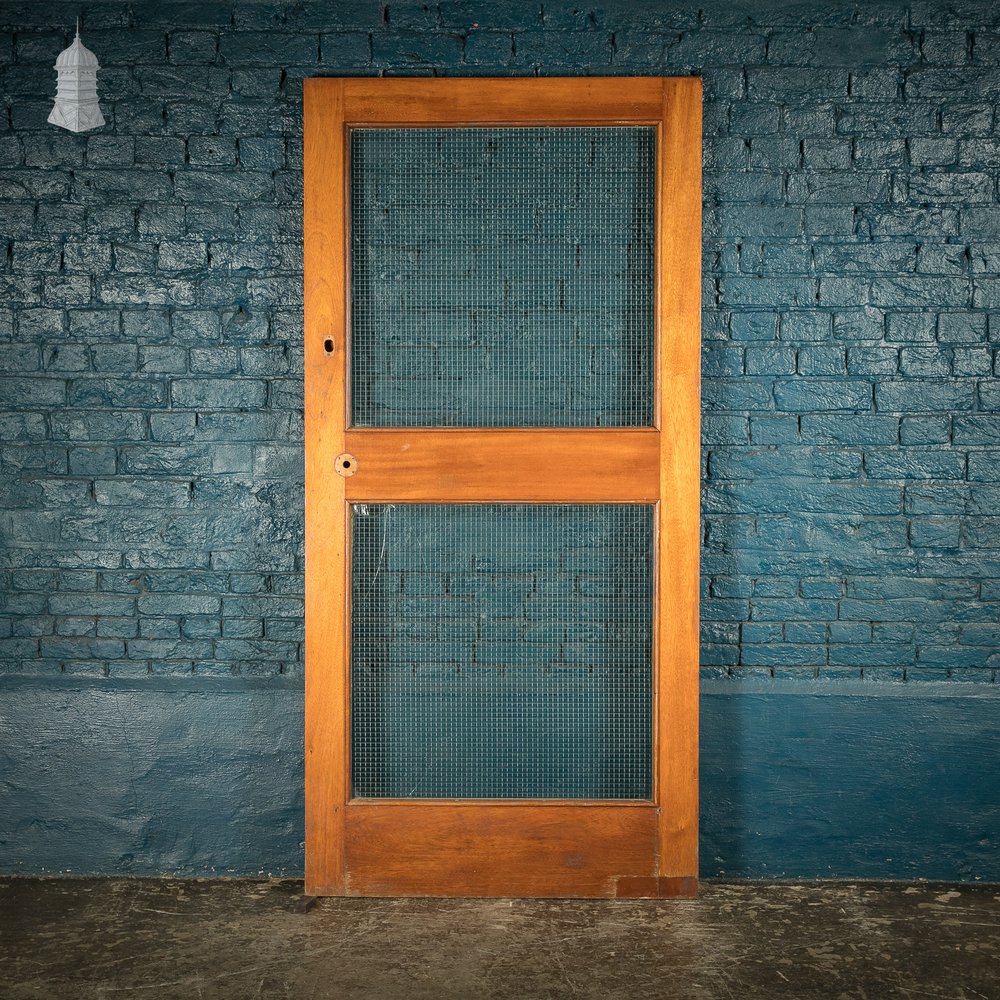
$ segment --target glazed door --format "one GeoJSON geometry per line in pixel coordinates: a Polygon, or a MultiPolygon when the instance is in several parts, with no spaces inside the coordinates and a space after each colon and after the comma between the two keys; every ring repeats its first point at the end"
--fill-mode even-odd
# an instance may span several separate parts
{"type": "Polygon", "coordinates": [[[305,82],[306,667],[306,887],[314,895],[635,896],[691,895],[697,883],[697,786],[700,170],[700,83],[695,79],[312,79],[305,82]]]}

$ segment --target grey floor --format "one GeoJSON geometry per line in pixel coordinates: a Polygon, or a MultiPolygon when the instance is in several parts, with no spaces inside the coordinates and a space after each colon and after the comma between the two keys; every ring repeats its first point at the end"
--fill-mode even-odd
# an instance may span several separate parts
{"type": "Polygon", "coordinates": [[[104,880],[0,880],[0,997],[7,998],[251,998],[555,998],[766,998],[996,1000],[1000,997],[1000,886],[882,885],[878,884],[748,885],[704,884],[697,901],[358,900],[324,898],[308,913],[295,912],[302,884],[288,881],[196,881],[115,878],[104,880]]]}

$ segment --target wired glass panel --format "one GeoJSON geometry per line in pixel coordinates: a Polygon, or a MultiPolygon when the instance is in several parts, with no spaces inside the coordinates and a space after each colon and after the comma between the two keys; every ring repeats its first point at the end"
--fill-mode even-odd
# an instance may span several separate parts
{"type": "Polygon", "coordinates": [[[652,779],[652,698],[653,506],[634,504],[354,504],[352,510],[351,760],[354,797],[649,799],[652,779]]]}
{"type": "Polygon", "coordinates": [[[582,427],[652,426],[654,415],[654,282],[656,131],[653,126],[513,127],[355,128],[350,133],[351,384],[352,420],[355,426],[582,427]]]}

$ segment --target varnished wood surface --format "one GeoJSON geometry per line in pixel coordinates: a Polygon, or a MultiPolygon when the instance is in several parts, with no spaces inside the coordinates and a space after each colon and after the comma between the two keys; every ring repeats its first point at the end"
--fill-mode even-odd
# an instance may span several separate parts
{"type": "Polygon", "coordinates": [[[305,81],[306,655],[306,886],[309,893],[380,895],[666,896],[692,894],[697,873],[697,665],[701,90],[697,79],[548,79],[487,80],[319,79],[305,81]],[[658,401],[656,430],[347,430],[348,283],[345,138],[346,124],[519,124],[659,123],[657,281],[658,401]],[[659,502],[656,636],[655,805],[617,804],[349,803],[349,654],[347,509],[349,500],[659,502]],[[346,452],[355,457],[354,476],[337,475],[335,459],[346,452]]]}
{"type": "Polygon", "coordinates": [[[347,448],[356,458],[356,473],[345,485],[348,500],[375,502],[408,501],[560,501],[597,502],[655,501],[659,494],[660,435],[654,430],[430,430],[424,429],[352,430],[346,433],[347,448]]]}
{"type": "Polygon", "coordinates": [[[695,78],[672,78],[663,80],[663,120],[659,161],[660,244],[659,249],[659,349],[661,442],[659,528],[657,647],[658,663],[656,753],[657,801],[660,806],[659,876],[672,879],[696,877],[698,869],[698,738],[700,488],[700,373],[701,81],[695,78]]]}
{"type": "Polygon", "coordinates": [[[698,890],[698,880],[695,876],[673,878],[667,877],[636,877],[626,876],[615,880],[615,894],[617,898],[653,898],[695,898],[698,890]]]}
{"type": "Polygon", "coordinates": [[[554,896],[615,896],[618,876],[652,876],[655,864],[656,819],[654,806],[578,805],[432,804],[384,805],[352,802],[347,808],[346,891],[352,895],[554,896]]]}
{"type": "Polygon", "coordinates": [[[571,78],[548,77],[478,80],[457,78],[453,79],[351,78],[343,81],[345,115],[348,122],[358,124],[447,124],[508,123],[541,121],[554,124],[612,124],[623,121],[656,123],[660,118],[662,105],[661,78],[634,78],[612,77],[571,78]]]}
{"type": "Polygon", "coordinates": [[[335,81],[324,81],[322,87],[307,79],[304,92],[305,495],[306,526],[305,597],[305,839],[306,892],[319,892],[317,887],[343,884],[343,805],[347,797],[347,702],[346,665],[348,552],[344,478],[334,473],[335,457],[343,452],[346,374],[344,351],[324,351],[324,341],[332,336],[337,344],[345,343],[344,152],[342,89],[335,81]]]}

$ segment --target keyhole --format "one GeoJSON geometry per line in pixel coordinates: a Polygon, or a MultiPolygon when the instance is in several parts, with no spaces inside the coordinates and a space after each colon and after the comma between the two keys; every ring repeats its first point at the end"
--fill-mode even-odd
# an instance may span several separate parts
{"type": "Polygon", "coordinates": [[[348,453],[344,453],[336,457],[335,464],[335,469],[337,473],[343,477],[351,477],[357,472],[357,459],[352,455],[348,453]]]}
{"type": "Polygon", "coordinates": [[[332,354],[334,350],[334,342],[332,338],[326,338],[324,341],[324,349],[327,354],[332,354]]]}
{"type": "Polygon", "coordinates": [[[346,460],[344,460],[342,464],[342,465],[344,469],[348,469],[352,466],[351,465],[350,461],[346,460]]]}

